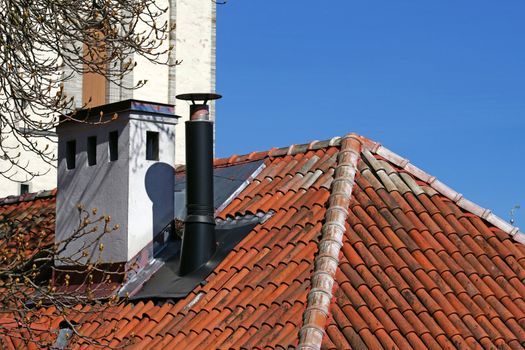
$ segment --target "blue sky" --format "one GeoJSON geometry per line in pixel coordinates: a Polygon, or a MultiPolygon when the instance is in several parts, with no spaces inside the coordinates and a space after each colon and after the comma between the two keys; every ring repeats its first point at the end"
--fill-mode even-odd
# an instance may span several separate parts
{"type": "Polygon", "coordinates": [[[516,224],[525,229],[525,117],[525,20],[525,0],[492,1],[486,0],[441,1],[371,0],[364,1],[346,0],[321,1],[305,0],[229,0],[226,5],[218,5],[217,46],[217,91],[225,96],[217,105],[217,156],[221,157],[324,139],[356,132],[381,143],[480,205],[491,209],[506,220],[510,210],[516,203],[524,207],[516,212],[516,224]]]}

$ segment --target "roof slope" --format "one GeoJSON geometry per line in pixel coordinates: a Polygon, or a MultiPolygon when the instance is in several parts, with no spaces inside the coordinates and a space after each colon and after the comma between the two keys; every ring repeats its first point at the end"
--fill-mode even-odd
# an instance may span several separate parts
{"type": "Polygon", "coordinates": [[[352,193],[338,268],[335,276],[334,299],[331,305],[322,347],[327,349],[336,348],[480,348],[503,348],[522,349],[525,344],[525,247],[513,241],[512,235],[521,240],[523,234],[485,210],[467,202],[454,192],[399,157],[375,144],[370,143],[363,150],[358,164],[359,172],[352,193]],[[477,213],[502,227],[497,227],[475,214],[477,213]]]}
{"type": "MultiPolygon", "coordinates": [[[[230,220],[239,215],[274,212],[272,217],[255,228],[190,295],[176,302],[169,301],[156,305],[152,301],[109,307],[103,312],[89,313],[90,306],[85,306],[72,318],[80,324],[80,333],[98,338],[111,345],[132,344],[130,348],[173,349],[231,348],[236,349],[275,349],[300,348],[304,349],[481,348],[499,347],[516,349],[525,347],[525,246],[515,241],[524,242],[524,234],[483,208],[477,206],[397,155],[369,140],[355,134],[326,141],[300,145],[216,161],[216,166],[225,166],[263,159],[266,166],[252,181],[218,216],[220,220],[230,220]]],[[[57,327],[57,316],[52,316],[50,328],[57,327]]],[[[75,348],[90,348],[89,344],[80,342],[75,348]]]]}
{"type": "MultiPolygon", "coordinates": [[[[171,349],[245,348],[254,349],[264,344],[272,348],[286,348],[298,346],[297,332],[301,326],[320,232],[325,213],[325,204],[328,197],[338,150],[335,146],[319,150],[268,159],[265,167],[252,183],[219,214],[219,219],[227,220],[242,215],[273,210],[275,214],[265,222],[257,226],[219,265],[200,287],[174,305],[154,306],[150,303],[119,312],[127,320],[117,334],[119,338],[129,338],[134,331],[136,348],[171,349]],[[142,308],[138,313],[135,308],[142,308]]],[[[111,325],[114,320],[108,320],[97,327],[101,331],[111,325]]],[[[88,323],[83,327],[87,330],[95,328],[88,323]]]]}

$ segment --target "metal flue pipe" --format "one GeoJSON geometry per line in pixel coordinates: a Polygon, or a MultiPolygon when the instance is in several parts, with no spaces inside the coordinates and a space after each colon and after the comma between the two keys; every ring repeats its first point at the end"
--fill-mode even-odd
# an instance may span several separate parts
{"type": "Polygon", "coordinates": [[[186,204],[187,212],[182,242],[179,275],[185,275],[190,273],[209,261],[215,252],[216,248],[213,194],[213,123],[209,118],[209,108],[208,101],[222,97],[216,94],[178,94],[177,99],[194,102],[190,107],[190,119],[185,122],[186,130],[186,159],[187,199],[186,204]]]}

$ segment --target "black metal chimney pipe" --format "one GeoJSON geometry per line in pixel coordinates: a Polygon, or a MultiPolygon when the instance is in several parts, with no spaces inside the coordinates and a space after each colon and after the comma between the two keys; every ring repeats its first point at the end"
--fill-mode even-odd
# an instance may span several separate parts
{"type": "Polygon", "coordinates": [[[194,102],[190,107],[190,120],[186,122],[186,172],[187,186],[186,190],[187,196],[187,214],[182,242],[179,275],[185,275],[195,270],[210,260],[216,249],[213,191],[213,123],[209,118],[209,108],[207,101],[217,99],[222,96],[215,94],[184,94],[176,96],[179,99],[194,102]]]}

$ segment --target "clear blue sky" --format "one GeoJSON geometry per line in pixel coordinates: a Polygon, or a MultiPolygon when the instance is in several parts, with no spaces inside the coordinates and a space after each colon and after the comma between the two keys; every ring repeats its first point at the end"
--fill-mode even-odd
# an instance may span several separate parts
{"type": "Polygon", "coordinates": [[[464,0],[460,1],[352,0],[317,1],[309,0],[229,0],[226,5],[218,5],[217,54],[217,91],[225,96],[217,105],[217,157],[324,139],[356,132],[381,143],[474,201],[506,219],[514,204],[522,204],[516,215],[516,224],[525,230],[525,19],[525,0],[464,0]]]}

